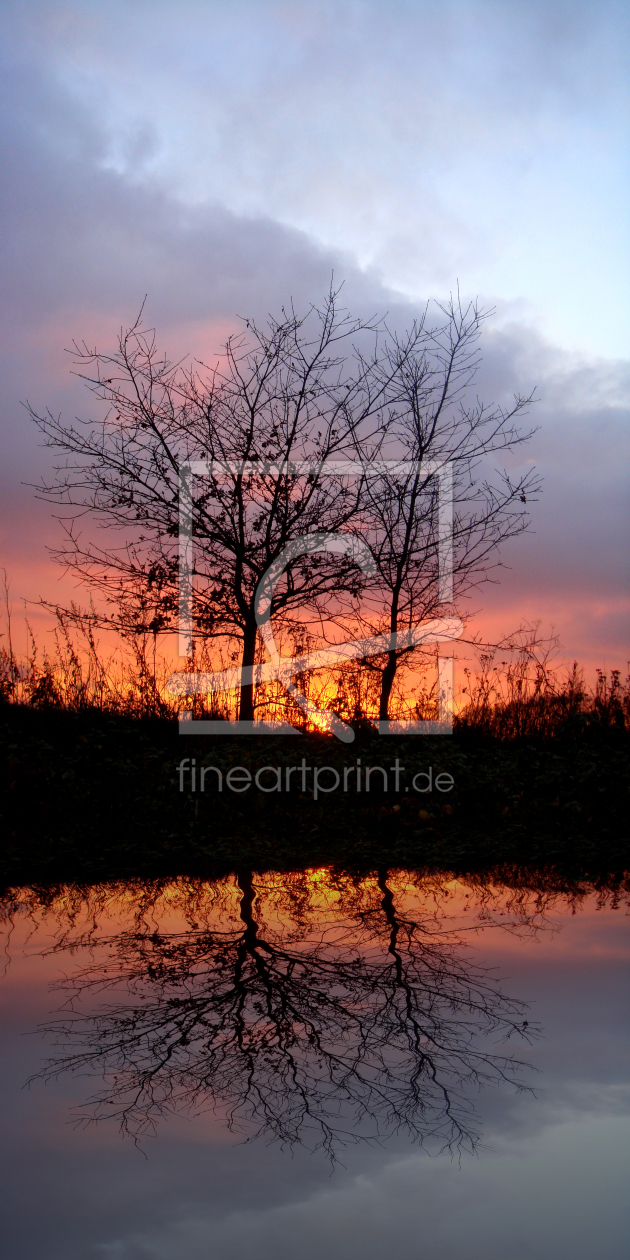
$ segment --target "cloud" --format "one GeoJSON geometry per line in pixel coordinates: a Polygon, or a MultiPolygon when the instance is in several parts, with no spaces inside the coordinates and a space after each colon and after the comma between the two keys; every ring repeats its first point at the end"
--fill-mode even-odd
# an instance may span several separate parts
{"type": "Polygon", "coordinates": [[[367,1175],[352,1178],[343,1189],[335,1187],[313,1194],[305,1201],[265,1211],[248,1211],[211,1224],[199,1216],[181,1220],[162,1231],[137,1232],[99,1247],[96,1254],[104,1260],[175,1260],[185,1254],[188,1260],[237,1260],[253,1253],[261,1260],[290,1260],[297,1252],[307,1260],[315,1260],[324,1254],[346,1260],[379,1260],[385,1247],[399,1253],[447,1260],[463,1252],[473,1260],[499,1260],[508,1248],[522,1260],[540,1255],[541,1242],[557,1260],[589,1260],[594,1253],[612,1260],[620,1254],[627,1228],[623,1209],[623,1171],[628,1122],[610,1119],[559,1128],[517,1153],[505,1142],[492,1158],[461,1168],[412,1156],[367,1175]]]}

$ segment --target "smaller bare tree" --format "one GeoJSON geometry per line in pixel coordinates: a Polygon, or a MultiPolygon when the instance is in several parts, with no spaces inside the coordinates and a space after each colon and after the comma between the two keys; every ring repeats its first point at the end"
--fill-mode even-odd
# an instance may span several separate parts
{"type": "Polygon", "coordinates": [[[380,674],[379,718],[387,721],[396,671],[417,661],[418,649],[405,642],[405,634],[423,621],[461,611],[461,600],[471,589],[491,578],[501,543],[527,529],[529,519],[526,504],[539,492],[539,481],[533,469],[513,478],[490,467],[491,458],[515,449],[529,439],[533,431],[520,429],[517,422],[532,402],[532,396],[516,395],[509,408],[468,400],[480,362],[479,340],[487,313],[473,303],[463,306],[458,298],[439,308],[440,320],[429,324],[427,313],[404,339],[392,336],[384,348],[383,369],[392,400],[380,449],[381,460],[373,462],[365,483],[361,528],[375,559],[375,575],[361,602],[365,625],[370,634],[389,633],[392,645],[386,656],[365,663],[380,674]]]}

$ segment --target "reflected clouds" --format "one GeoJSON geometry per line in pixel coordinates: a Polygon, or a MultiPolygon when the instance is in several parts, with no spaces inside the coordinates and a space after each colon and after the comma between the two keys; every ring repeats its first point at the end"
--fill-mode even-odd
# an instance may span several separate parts
{"type": "MultiPolygon", "coordinates": [[[[105,991],[86,991],[77,1014],[87,1035],[89,1017],[133,1005],[163,1021],[165,997],[172,996],[197,999],[214,948],[222,941],[231,957],[224,994],[232,987],[237,944],[251,929],[277,953],[266,960],[283,977],[283,955],[332,964],[335,940],[347,962],[362,941],[361,980],[355,989],[324,987],[323,996],[344,1001],[371,975],[378,986],[358,1013],[383,1011],[382,984],[393,994],[397,968],[389,952],[392,927],[377,876],[357,880],[327,872],[253,877],[254,900],[248,905],[246,876],[210,884],[199,881],[20,890],[2,902],[14,928],[4,986],[7,1038],[2,1077],[7,1147],[4,1179],[8,1212],[3,1235],[14,1260],[159,1260],[289,1256],[377,1260],[385,1247],[430,1254],[450,1259],[464,1250],[478,1260],[499,1260],[515,1238],[519,1260],[533,1254],[569,1260],[617,1260],[624,1254],[623,1181],[627,1102],[627,1008],[623,995],[628,956],[625,884],[613,879],[596,886],[563,877],[562,872],[503,871],[461,879],[393,871],[386,877],[401,928],[395,949],[413,963],[407,933],[416,924],[416,977],[431,979],[431,958],[443,958],[446,972],[463,980],[470,962],[500,1005],[506,994],[530,1003],[529,1022],[542,1025],[544,1036],[530,1046],[517,1036],[511,1052],[539,1070],[522,1078],[536,1093],[490,1088],[469,1095],[483,1129],[477,1159],[428,1158],[411,1145],[409,1133],[391,1133],[388,1142],[345,1147],[332,1179],[326,1154],[295,1144],[290,1155],[281,1143],[242,1142],[244,1131],[229,1137],[225,1112],[169,1116],[142,1142],[148,1161],[117,1135],[117,1121],[73,1129],[66,1122],[100,1080],[102,1064],[87,1077],[64,1073],[56,1084],[19,1090],[28,1072],[36,1072],[46,1047],[39,1036],[19,1036],[43,1021],[62,998],[47,993],[47,977],[107,979],[105,991]],[[135,993],[115,983],[115,962],[125,965],[135,993]],[[163,969],[153,980],[145,976],[152,962],[163,969]],[[11,1017],[16,1027],[15,1049],[10,1048],[11,1017]]],[[[261,991],[251,952],[248,981],[252,1002],[261,991]]],[[[493,1054],[510,1049],[480,1037],[476,1048],[493,1054]]],[[[301,999],[311,1011],[320,1002],[318,985],[301,999]]],[[[347,1106],[337,1118],[346,1125],[355,1114],[347,1106]]],[[[466,1013],[461,1007],[448,1018],[455,1023],[466,1013]]]]}
{"type": "Polygon", "coordinates": [[[196,882],[133,889],[117,897],[103,890],[77,903],[69,892],[56,903],[58,939],[52,950],[73,958],[64,986],[66,1012],[46,1028],[58,1048],[42,1075],[49,1080],[66,1071],[103,1074],[106,1084],[85,1107],[88,1120],[115,1119],[122,1131],[141,1139],[165,1115],[179,1110],[220,1114],[231,1130],[292,1145],[323,1146],[332,1160],[346,1144],[404,1133],[413,1141],[439,1148],[475,1150],[480,1134],[472,1099],[484,1086],[531,1084],[523,1074],[526,1066],[506,1044],[515,1037],[528,1044],[537,1033],[522,1002],[506,995],[496,975],[481,964],[466,938],[495,921],[521,936],[548,930],[547,904],[555,894],[479,887],[473,897],[461,887],[383,869],[372,877],[354,880],[327,872],[257,876],[248,871],[212,884],[196,882]],[[119,920],[114,929],[106,922],[113,909],[119,920]]]}

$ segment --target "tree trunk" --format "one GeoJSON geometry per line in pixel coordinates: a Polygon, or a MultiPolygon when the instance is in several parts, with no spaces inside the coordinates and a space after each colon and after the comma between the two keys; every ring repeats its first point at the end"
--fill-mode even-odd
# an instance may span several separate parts
{"type": "MultiPolygon", "coordinates": [[[[255,655],[257,636],[257,623],[253,620],[246,623],[243,640],[243,649],[241,666],[243,670],[253,667],[255,660],[255,655]]],[[[254,686],[253,682],[241,682],[240,692],[239,721],[254,721],[254,686]]]]}
{"type": "Polygon", "coordinates": [[[388,662],[383,672],[382,677],[379,713],[379,720],[384,721],[388,720],[388,709],[390,697],[397,668],[397,659],[395,651],[388,654],[388,662]]]}
{"type": "Polygon", "coordinates": [[[237,872],[237,883],[241,894],[241,898],[239,910],[241,919],[246,929],[246,942],[250,953],[255,950],[258,926],[253,916],[253,906],[255,895],[252,872],[248,870],[237,872]]]}
{"type": "Polygon", "coordinates": [[[381,906],[390,929],[390,936],[388,952],[395,961],[396,977],[398,984],[402,985],[404,981],[403,970],[403,962],[397,947],[397,940],[400,926],[397,918],[393,894],[387,883],[388,869],[379,869],[377,873],[377,884],[383,895],[381,906]]]}
{"type": "MultiPolygon", "coordinates": [[[[388,660],[382,675],[379,715],[379,721],[387,721],[389,716],[388,711],[390,697],[397,668],[397,655],[396,651],[389,651],[388,660]]],[[[390,613],[390,634],[394,635],[398,628],[398,611],[399,589],[395,588],[392,594],[392,603],[390,613]]]]}

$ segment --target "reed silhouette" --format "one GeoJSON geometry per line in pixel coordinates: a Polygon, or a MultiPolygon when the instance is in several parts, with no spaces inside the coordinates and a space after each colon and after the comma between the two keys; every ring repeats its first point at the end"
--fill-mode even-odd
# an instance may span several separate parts
{"type": "MultiPolygon", "coordinates": [[[[175,719],[183,700],[168,693],[167,684],[174,662],[157,651],[157,638],[148,628],[145,609],[129,610],[129,623],[121,642],[108,648],[98,641],[92,614],[75,607],[71,618],[58,608],[51,646],[42,649],[26,621],[30,650],[21,655],[14,649],[9,595],[5,577],[5,644],[0,647],[0,700],[39,709],[60,709],[76,712],[103,712],[131,718],[175,719]]],[[[476,668],[465,668],[464,681],[455,697],[454,730],[502,740],[546,738],[594,724],[603,727],[630,728],[630,674],[623,680],[620,670],[597,670],[595,683],[589,687],[577,662],[569,670],[553,664],[555,640],[543,637],[537,625],[523,627],[492,648],[480,648],[476,668]]],[[[365,661],[351,661],[337,667],[302,673],[299,688],[318,706],[330,708],[344,721],[362,724],[379,717],[379,677],[365,661]]],[[[438,710],[435,651],[425,653],[424,666],[411,693],[398,679],[391,690],[389,713],[394,720],[436,719],[438,710]]],[[[316,729],[288,692],[276,682],[257,688],[256,718],[261,721],[282,720],[301,730],[316,729]]],[[[189,702],[194,717],[235,718],[235,695],[194,696],[189,702]]],[[[190,663],[192,669],[207,673],[226,664],[203,645],[190,663]]],[[[292,645],[297,655],[308,651],[308,635],[292,645]]]]}

